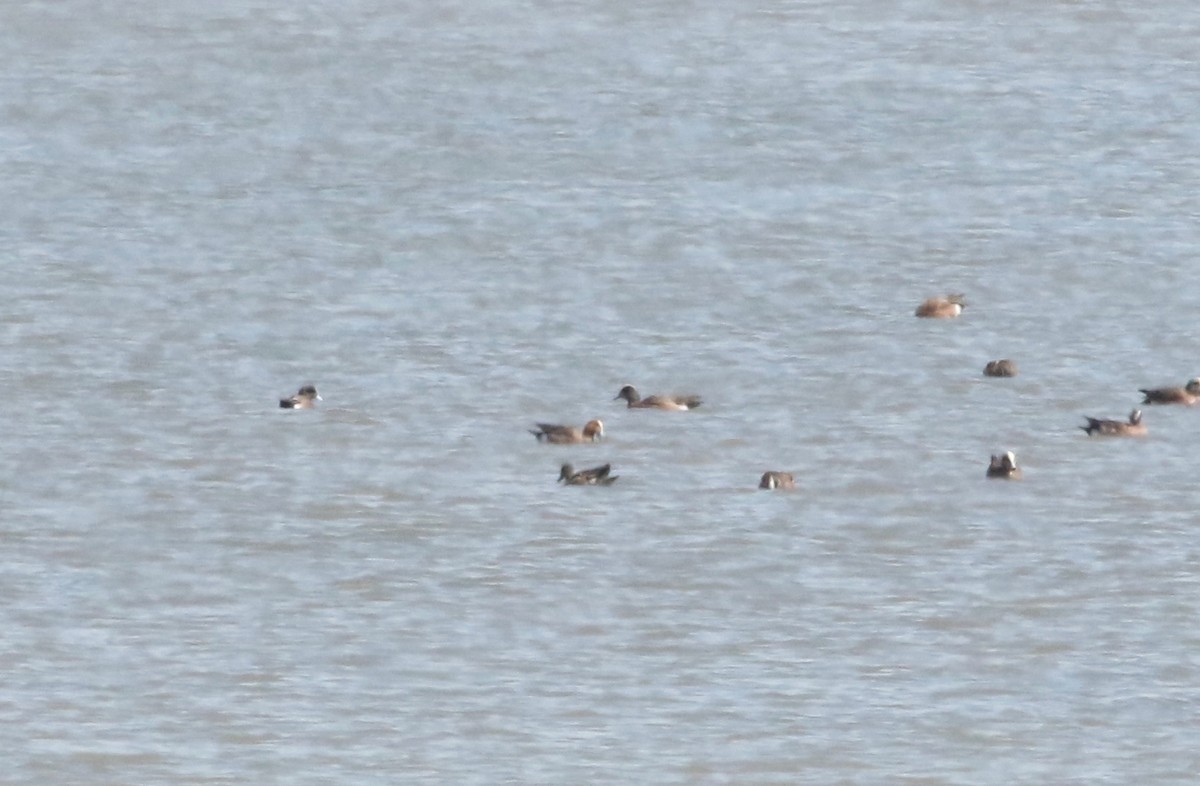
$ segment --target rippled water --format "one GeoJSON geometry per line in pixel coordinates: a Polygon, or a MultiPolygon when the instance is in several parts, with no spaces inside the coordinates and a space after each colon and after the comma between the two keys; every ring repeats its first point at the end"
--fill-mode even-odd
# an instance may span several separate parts
{"type": "Polygon", "coordinates": [[[5,783],[519,783],[1192,784],[1200,767],[1200,683],[1194,447],[1200,412],[1148,407],[1146,440],[1088,440],[1081,415],[1124,417],[1147,385],[1179,384],[1198,374],[1194,333],[1200,97],[1195,68],[1200,16],[1189,2],[1120,9],[1098,2],[784,3],[716,9],[685,3],[127,2],[24,2],[0,6],[0,158],[5,306],[0,315],[5,430],[0,455],[0,747],[9,752],[5,783]],[[611,399],[625,382],[648,392],[701,393],[705,405],[689,414],[627,410],[611,399]],[[526,432],[536,420],[578,424],[602,417],[609,437],[598,446],[541,446],[526,432]],[[556,488],[560,462],[614,464],[614,488],[556,488]],[[970,304],[958,321],[914,320],[911,310],[927,295],[962,291],[970,304]],[[1011,448],[1026,468],[1020,484],[984,480],[988,454],[1011,448]],[[316,411],[280,411],[275,400],[313,382],[325,399],[316,411]],[[794,471],[797,493],[756,492],[763,469],[794,471]],[[1017,360],[1019,378],[984,379],[981,367],[998,356],[1017,360]]]}

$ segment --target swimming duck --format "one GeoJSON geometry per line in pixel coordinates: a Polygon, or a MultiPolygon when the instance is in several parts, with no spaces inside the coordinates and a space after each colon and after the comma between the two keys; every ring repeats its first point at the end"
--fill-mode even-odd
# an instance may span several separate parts
{"type": "Polygon", "coordinates": [[[1013,377],[1017,376],[1018,372],[1016,365],[1011,359],[1002,359],[1000,360],[994,360],[987,363],[983,372],[985,376],[994,377],[1013,377]]]}
{"type": "Polygon", "coordinates": [[[280,399],[279,408],[292,409],[310,409],[315,407],[315,401],[321,401],[322,399],[318,394],[314,385],[305,385],[299,389],[297,394],[288,398],[280,399]]]}
{"type": "Polygon", "coordinates": [[[604,434],[604,427],[602,421],[594,419],[584,425],[582,429],[570,426],[544,423],[537,423],[538,430],[529,430],[539,441],[555,444],[571,444],[600,441],[604,434]]]}
{"type": "Polygon", "coordinates": [[[1147,428],[1142,422],[1142,412],[1135,408],[1130,414],[1128,422],[1123,422],[1115,420],[1099,419],[1085,416],[1089,425],[1079,427],[1090,436],[1096,434],[1103,436],[1144,436],[1147,432],[1147,428]]]}
{"type": "Polygon", "coordinates": [[[760,489],[777,490],[791,490],[795,489],[795,484],[794,477],[791,473],[776,471],[767,471],[762,475],[759,486],[760,489]]]}
{"type": "Polygon", "coordinates": [[[610,476],[611,464],[607,464],[594,468],[581,470],[576,473],[570,463],[563,463],[558,480],[566,485],[612,485],[620,476],[610,476]]]}
{"type": "Polygon", "coordinates": [[[994,477],[1014,479],[1020,479],[1022,476],[1022,471],[1017,465],[1015,455],[1011,450],[1001,455],[992,455],[990,463],[986,473],[987,477],[994,477]]]}
{"type": "Polygon", "coordinates": [[[1190,406],[1200,400],[1200,378],[1193,378],[1183,387],[1171,387],[1151,389],[1138,389],[1144,396],[1143,404],[1180,404],[1190,406]]]}
{"type": "Polygon", "coordinates": [[[923,318],[951,318],[959,316],[962,312],[966,305],[963,294],[952,294],[942,297],[934,297],[926,300],[918,306],[915,312],[915,316],[923,318]]]}
{"type": "Polygon", "coordinates": [[[698,408],[702,402],[701,397],[694,395],[673,395],[665,396],[653,395],[642,399],[633,385],[624,385],[613,400],[624,399],[627,403],[627,408],[654,408],[666,410],[681,411],[698,408]]]}

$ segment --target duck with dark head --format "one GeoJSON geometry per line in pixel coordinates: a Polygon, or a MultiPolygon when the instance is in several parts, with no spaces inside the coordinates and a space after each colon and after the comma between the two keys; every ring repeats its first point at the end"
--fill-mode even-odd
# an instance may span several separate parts
{"type": "Polygon", "coordinates": [[[315,402],[323,400],[318,394],[314,385],[306,385],[301,387],[296,395],[286,398],[281,398],[279,404],[280,408],[291,409],[311,409],[315,407],[315,402]]]}
{"type": "Polygon", "coordinates": [[[571,464],[565,462],[561,467],[558,482],[562,482],[566,485],[595,485],[606,486],[614,484],[620,477],[611,475],[611,464],[607,464],[597,467],[576,472],[571,464]]]}
{"type": "Polygon", "coordinates": [[[766,471],[761,477],[758,488],[769,490],[793,490],[796,488],[793,473],[778,471],[766,471]]]}
{"type": "Polygon", "coordinates": [[[613,400],[625,400],[628,408],[647,408],[677,411],[684,411],[698,408],[702,402],[701,397],[696,395],[652,395],[641,399],[634,385],[624,385],[613,400]]]}
{"type": "Polygon", "coordinates": [[[1001,455],[992,455],[986,475],[990,478],[996,478],[1019,479],[1022,477],[1022,470],[1017,464],[1015,455],[1011,450],[1001,455]]]}
{"type": "Polygon", "coordinates": [[[1183,387],[1169,387],[1149,389],[1138,389],[1144,396],[1143,404],[1177,404],[1189,406],[1196,404],[1200,399],[1200,378],[1193,378],[1183,387]]]}
{"type": "Polygon", "coordinates": [[[1142,410],[1134,409],[1131,413],[1127,422],[1116,420],[1085,417],[1088,422],[1087,426],[1079,426],[1090,436],[1094,435],[1107,436],[1143,436],[1147,434],[1147,429],[1142,420],[1142,410]]]}

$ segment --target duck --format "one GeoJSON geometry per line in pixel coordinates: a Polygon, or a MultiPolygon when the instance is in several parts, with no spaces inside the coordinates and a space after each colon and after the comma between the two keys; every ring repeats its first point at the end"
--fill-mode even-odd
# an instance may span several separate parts
{"type": "Polygon", "coordinates": [[[1179,404],[1190,406],[1200,400],[1200,378],[1192,378],[1184,387],[1170,387],[1150,389],[1138,389],[1144,396],[1143,404],[1179,404]]]}
{"type": "Polygon", "coordinates": [[[1142,411],[1135,408],[1130,414],[1128,421],[1124,422],[1116,420],[1100,419],[1084,416],[1089,425],[1079,427],[1089,435],[1114,436],[1144,436],[1147,432],[1147,428],[1142,422],[1142,411]]]}
{"type": "Polygon", "coordinates": [[[795,484],[794,477],[792,473],[778,471],[766,471],[762,476],[758,487],[761,489],[776,490],[791,490],[795,489],[795,484]]]}
{"type": "Polygon", "coordinates": [[[1015,455],[1011,450],[1001,455],[992,455],[986,476],[990,478],[997,478],[1020,479],[1022,476],[1022,470],[1017,464],[1015,455]]]}
{"type": "Polygon", "coordinates": [[[607,464],[597,467],[576,472],[571,464],[565,462],[561,467],[558,482],[562,482],[566,485],[601,485],[605,486],[612,485],[620,476],[610,476],[611,464],[607,464]]]}
{"type": "Polygon", "coordinates": [[[987,363],[984,369],[983,374],[990,377],[1015,377],[1019,373],[1016,365],[1011,359],[1000,359],[991,361],[987,363]]]}
{"type": "Polygon", "coordinates": [[[622,399],[627,402],[627,408],[651,408],[675,411],[684,411],[698,408],[702,402],[701,396],[692,395],[652,395],[641,399],[634,385],[624,385],[613,401],[622,399]]]}
{"type": "Polygon", "coordinates": [[[582,428],[578,428],[570,426],[544,423],[536,423],[537,430],[529,430],[539,441],[554,444],[573,444],[589,442],[597,442],[604,436],[604,424],[598,419],[594,419],[587,422],[582,428]]]}
{"type": "Polygon", "coordinates": [[[286,398],[281,398],[279,404],[280,408],[291,409],[311,409],[315,407],[315,402],[323,400],[313,385],[306,385],[301,387],[296,395],[286,398]]]}
{"type": "Polygon", "coordinates": [[[961,314],[966,305],[963,294],[951,294],[946,296],[929,298],[919,305],[915,312],[915,317],[926,318],[954,318],[961,314]]]}

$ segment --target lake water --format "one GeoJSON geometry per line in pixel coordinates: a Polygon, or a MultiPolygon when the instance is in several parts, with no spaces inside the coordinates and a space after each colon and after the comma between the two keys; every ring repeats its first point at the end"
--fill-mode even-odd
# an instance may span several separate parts
{"type": "Polygon", "coordinates": [[[1147,406],[1145,440],[1088,439],[1082,415],[1124,418],[1147,388],[1200,375],[1196,333],[1200,174],[1200,13],[1194,3],[956,1],[732,3],[313,0],[43,2],[0,5],[1,370],[5,393],[0,468],[0,740],[7,784],[1195,784],[1200,765],[1200,551],[1195,462],[1200,410],[1147,406]],[[526,432],[537,421],[581,424],[602,417],[608,437],[598,445],[542,446],[526,432]],[[701,393],[705,405],[688,413],[628,410],[611,398],[627,382],[646,393],[701,393]],[[559,488],[554,482],[560,463],[614,465],[613,488],[559,488]],[[970,304],[959,320],[914,320],[917,302],[962,291],[970,304]],[[1021,483],[985,480],[989,454],[1013,449],[1026,470],[1021,483]],[[276,401],[310,382],[325,398],[315,411],[281,411],[276,401]],[[796,493],[757,492],[764,469],[794,471],[796,493]],[[985,362],[1013,357],[1020,377],[984,379],[985,362]]]}

